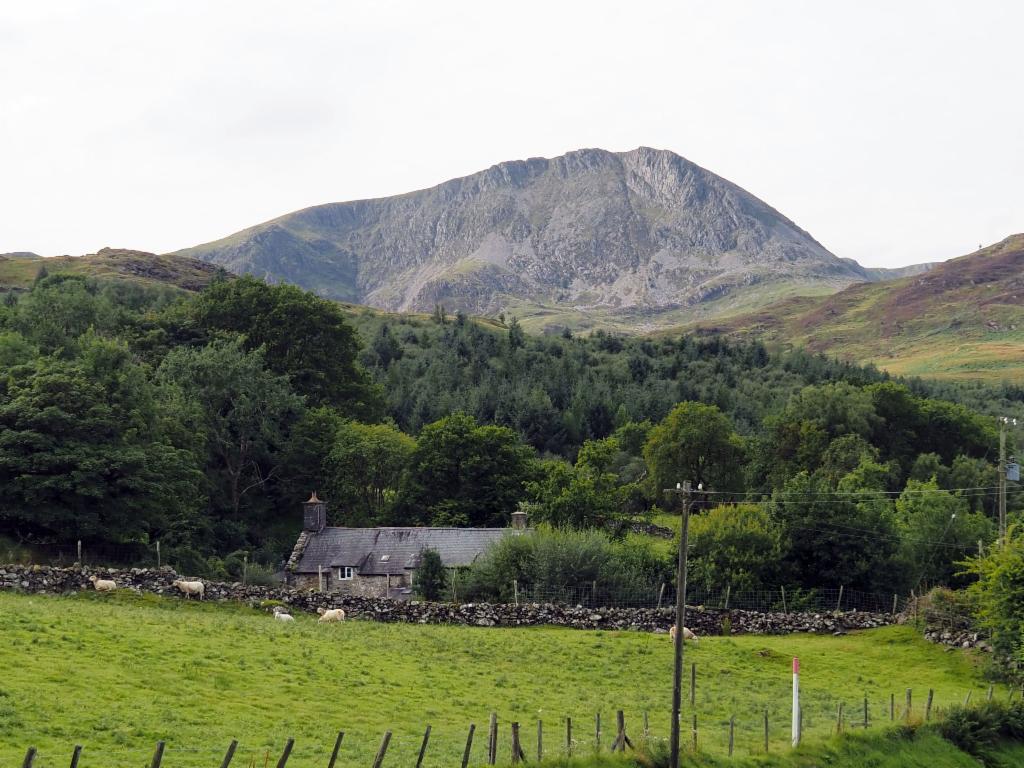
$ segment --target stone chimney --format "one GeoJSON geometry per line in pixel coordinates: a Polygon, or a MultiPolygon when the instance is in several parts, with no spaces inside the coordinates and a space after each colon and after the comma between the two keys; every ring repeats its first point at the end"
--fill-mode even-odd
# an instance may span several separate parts
{"type": "Polygon", "coordinates": [[[528,520],[528,508],[526,504],[520,503],[520,504],[515,512],[511,513],[511,528],[516,531],[526,531],[528,520]]]}
{"type": "Polygon", "coordinates": [[[318,499],[315,490],[311,495],[310,499],[303,503],[303,530],[311,532],[318,533],[326,526],[326,503],[318,499]]]}

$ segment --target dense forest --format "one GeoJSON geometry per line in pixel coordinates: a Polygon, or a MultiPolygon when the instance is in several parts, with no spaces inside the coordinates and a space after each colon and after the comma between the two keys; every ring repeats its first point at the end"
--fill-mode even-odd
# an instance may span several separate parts
{"type": "MultiPolygon", "coordinates": [[[[608,334],[529,336],[514,319],[478,320],[437,309],[433,316],[395,316],[343,307],[291,286],[224,278],[196,296],[165,288],[44,273],[27,293],[7,294],[0,308],[0,536],[15,544],[41,547],[80,540],[128,558],[159,540],[170,557],[198,572],[231,571],[241,552],[273,569],[290,548],[300,523],[299,503],[314,489],[330,503],[332,524],[505,526],[512,511],[524,504],[534,523],[550,523],[552,540],[581,542],[629,562],[615,570],[654,573],[671,560],[635,552],[622,538],[628,522],[678,510],[662,491],[685,479],[700,485],[693,539],[696,583],[741,589],[781,583],[887,590],[963,580],[958,561],[994,539],[997,431],[994,415],[1020,408],[1021,388],[893,380],[882,372],[800,352],[771,353],[762,345],[690,337],[628,338],[608,334]],[[586,538],[596,531],[609,539],[605,545],[586,538]]],[[[1011,513],[1022,508],[1017,494],[1010,493],[1011,513]]]]}

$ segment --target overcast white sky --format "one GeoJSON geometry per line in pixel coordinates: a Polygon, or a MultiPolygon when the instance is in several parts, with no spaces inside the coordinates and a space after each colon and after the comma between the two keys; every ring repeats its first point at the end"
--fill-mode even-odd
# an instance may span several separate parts
{"type": "Polygon", "coordinates": [[[746,188],[793,219],[836,254],[879,267],[957,256],[1024,229],[1024,3],[1003,2],[637,2],[421,2],[182,2],[1,0],[0,23],[0,250],[82,254],[109,245],[163,252],[211,240],[275,216],[313,204],[402,193],[480,170],[500,161],[558,154],[584,146],[624,151],[642,145],[670,149],[746,188]]]}

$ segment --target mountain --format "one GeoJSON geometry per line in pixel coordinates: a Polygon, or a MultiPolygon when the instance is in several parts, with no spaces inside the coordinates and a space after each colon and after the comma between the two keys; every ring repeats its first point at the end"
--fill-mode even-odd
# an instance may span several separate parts
{"type": "Polygon", "coordinates": [[[1024,234],[1017,234],[980,251],[938,264],[925,273],[887,282],[854,285],[826,298],[792,298],[744,315],[692,327],[700,333],[758,337],[768,341],[807,348],[862,363],[871,362],[894,373],[949,378],[978,378],[1019,381],[1024,371],[1024,234]]]}
{"type": "MultiPolygon", "coordinates": [[[[922,274],[929,271],[942,262],[929,262],[894,268],[868,267],[862,267],[868,281],[873,282],[879,282],[898,279],[904,277],[912,276],[922,274]]],[[[845,259],[843,260],[859,267],[861,266],[853,259],[845,259]]]]}
{"type": "Polygon", "coordinates": [[[79,256],[66,256],[44,257],[28,252],[0,254],[0,290],[23,290],[29,288],[42,267],[51,274],[58,273],[81,274],[100,279],[170,285],[187,291],[197,291],[208,285],[221,270],[215,266],[198,260],[125,249],[103,248],[98,253],[79,256]]]}
{"type": "Polygon", "coordinates": [[[251,273],[272,281],[288,281],[331,298],[397,311],[429,311],[437,304],[475,314],[514,313],[536,328],[606,326],[635,330],[753,308],[787,295],[826,294],[873,277],[858,263],[836,257],[789,219],[743,189],[671,152],[642,147],[625,153],[586,148],[555,158],[509,162],[423,190],[393,197],[322,205],[291,213],[216,241],[177,252],[242,273],[251,273]]]}

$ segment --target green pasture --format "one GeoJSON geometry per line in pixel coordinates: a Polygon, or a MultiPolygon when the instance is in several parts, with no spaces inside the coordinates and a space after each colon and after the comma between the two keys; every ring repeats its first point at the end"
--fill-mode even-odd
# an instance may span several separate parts
{"type": "MultiPolygon", "coordinates": [[[[474,628],[351,621],[325,626],[302,614],[290,625],[273,621],[267,612],[231,605],[187,602],[121,592],[114,595],[34,596],[0,593],[0,766],[19,764],[29,744],[38,748],[37,768],[67,766],[74,744],[84,744],[82,768],[127,768],[147,765],[157,739],[167,741],[164,768],[216,766],[232,738],[241,742],[234,766],[274,765],[287,738],[297,740],[288,768],[324,767],[338,730],[346,732],[338,766],[370,766],[384,731],[394,732],[384,767],[413,766],[425,725],[433,727],[424,767],[458,766],[470,723],[477,726],[470,762],[485,762],[488,713],[499,715],[499,761],[508,763],[510,722],[521,722],[525,752],[534,762],[538,719],[543,722],[545,758],[564,752],[567,715],[572,718],[575,754],[583,757],[595,752],[595,717],[602,716],[601,750],[612,744],[615,710],[624,709],[629,737],[640,740],[647,711],[652,741],[667,737],[671,687],[671,644],[666,635],[545,628],[474,628]]],[[[844,636],[708,637],[687,648],[686,664],[697,664],[696,707],[683,707],[688,729],[696,712],[700,750],[711,757],[725,755],[730,715],[736,718],[736,760],[762,752],[764,711],[768,712],[772,753],[782,753],[788,740],[792,655],[801,657],[805,739],[812,745],[831,737],[841,701],[847,731],[862,730],[863,700],[867,696],[871,729],[888,724],[890,695],[894,693],[900,720],[906,688],[913,688],[913,719],[921,717],[929,688],[937,710],[963,700],[969,690],[976,702],[987,694],[980,657],[928,644],[910,628],[893,627],[844,636]]]]}

